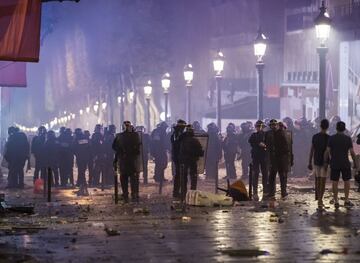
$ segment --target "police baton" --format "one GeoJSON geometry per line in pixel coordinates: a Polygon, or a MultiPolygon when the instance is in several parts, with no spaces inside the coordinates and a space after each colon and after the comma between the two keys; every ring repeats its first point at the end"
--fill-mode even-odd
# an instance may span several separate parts
{"type": "Polygon", "coordinates": [[[249,165],[249,199],[252,200],[252,190],[253,182],[252,178],[253,172],[253,165],[251,162],[249,165]]]}
{"type": "Polygon", "coordinates": [[[47,178],[47,202],[51,202],[51,194],[52,178],[52,171],[50,167],[48,167],[47,178]]]}
{"type": "Polygon", "coordinates": [[[114,196],[115,204],[118,204],[119,199],[118,196],[118,176],[117,167],[117,163],[115,163],[113,168],[115,173],[114,174],[114,196]]]}

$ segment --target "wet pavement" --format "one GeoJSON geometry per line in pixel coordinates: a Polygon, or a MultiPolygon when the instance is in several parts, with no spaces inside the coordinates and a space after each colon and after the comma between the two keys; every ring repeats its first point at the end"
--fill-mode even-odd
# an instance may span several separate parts
{"type": "MultiPolygon", "coordinates": [[[[141,187],[141,200],[139,204],[132,203],[115,205],[113,199],[113,190],[103,190],[91,188],[89,197],[77,197],[74,189],[54,189],[53,202],[48,203],[41,194],[33,194],[31,186],[19,191],[0,190],[6,194],[7,202],[19,204],[35,203],[35,215],[15,214],[15,213],[0,217],[0,262],[241,262],[307,262],[311,261],[328,262],[360,261],[360,194],[352,190],[351,195],[355,207],[350,210],[341,207],[336,211],[330,203],[330,194],[326,194],[325,203],[328,207],[327,212],[317,213],[312,186],[313,182],[306,179],[289,179],[289,197],[285,200],[279,200],[275,202],[240,202],[231,207],[202,208],[196,207],[187,207],[184,213],[172,201],[170,195],[172,188],[170,183],[166,184],[163,196],[158,195],[158,186],[154,183],[141,187]]],[[[200,190],[213,191],[213,182],[200,179],[199,186],[200,190]]],[[[32,177],[27,176],[28,186],[32,177]]]]}

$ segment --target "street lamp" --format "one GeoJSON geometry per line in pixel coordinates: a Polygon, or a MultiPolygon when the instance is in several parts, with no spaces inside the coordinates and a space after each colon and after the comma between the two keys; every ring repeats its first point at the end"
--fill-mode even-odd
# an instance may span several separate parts
{"type": "Polygon", "coordinates": [[[93,107],[94,111],[97,112],[99,108],[99,105],[97,104],[96,103],[93,107]]]}
{"type": "Polygon", "coordinates": [[[150,82],[150,79],[144,87],[144,91],[147,107],[147,128],[149,132],[151,131],[150,126],[150,100],[152,92],[151,80],[150,82]]]}
{"type": "Polygon", "coordinates": [[[128,99],[129,103],[133,106],[132,107],[133,123],[136,124],[136,97],[135,92],[134,90],[130,90],[128,93],[128,99]]]}
{"type": "Polygon", "coordinates": [[[169,73],[165,73],[162,78],[161,82],[163,90],[164,90],[165,102],[165,122],[167,122],[168,110],[168,95],[171,82],[170,78],[170,74],[169,73]]]}
{"type": "Polygon", "coordinates": [[[325,1],[322,1],[322,5],[320,8],[320,13],[313,23],[315,23],[316,35],[320,42],[320,46],[316,49],[319,55],[319,115],[320,119],[326,119],[326,56],[328,52],[328,47],[326,47],[326,43],[329,38],[331,26],[331,20],[325,6],[325,1]]]}
{"type": "Polygon", "coordinates": [[[81,115],[83,115],[83,110],[81,108],[79,111],[80,116],[81,115]]]}
{"type": "Polygon", "coordinates": [[[104,102],[102,104],[102,109],[105,110],[107,106],[107,104],[108,103],[104,102]]]}
{"type": "Polygon", "coordinates": [[[254,54],[257,58],[256,67],[258,75],[258,99],[257,103],[258,108],[257,112],[258,116],[257,115],[258,120],[262,120],[264,118],[263,111],[263,96],[264,91],[263,82],[263,73],[265,65],[263,61],[263,57],[265,54],[267,46],[267,39],[260,28],[258,31],[258,34],[255,40],[254,45],[254,54]]]}
{"type": "Polygon", "coordinates": [[[217,125],[220,132],[221,132],[221,121],[222,117],[221,102],[221,85],[222,73],[224,68],[224,64],[225,62],[223,52],[219,51],[213,61],[213,66],[215,73],[216,86],[217,94],[217,102],[216,113],[217,125]]]}
{"type": "Polygon", "coordinates": [[[184,79],[186,83],[186,88],[187,92],[186,99],[186,114],[188,123],[192,122],[191,121],[191,92],[193,77],[194,74],[192,64],[187,64],[184,68],[184,79]]]}

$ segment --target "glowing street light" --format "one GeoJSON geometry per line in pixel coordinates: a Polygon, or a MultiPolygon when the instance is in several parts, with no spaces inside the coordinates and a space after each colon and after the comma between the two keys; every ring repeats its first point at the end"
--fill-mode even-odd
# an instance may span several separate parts
{"type": "Polygon", "coordinates": [[[97,104],[96,103],[93,107],[94,111],[97,112],[99,108],[99,105],[97,104]]]}
{"type": "Polygon", "coordinates": [[[225,62],[223,53],[220,50],[215,57],[213,61],[213,67],[216,74],[216,77],[222,77],[222,75],[221,75],[223,71],[225,62]]]}
{"type": "Polygon", "coordinates": [[[161,82],[164,94],[165,100],[165,121],[167,121],[168,111],[168,97],[170,85],[171,84],[170,75],[169,73],[165,73],[162,78],[161,82]]]}
{"type": "Polygon", "coordinates": [[[84,113],[82,109],[80,109],[79,112],[80,115],[84,115],[82,114],[84,113]]]}
{"type": "Polygon", "coordinates": [[[90,107],[86,107],[86,113],[90,113],[90,107]]]}
{"type": "Polygon", "coordinates": [[[325,1],[322,1],[322,5],[320,8],[320,13],[316,18],[314,22],[315,24],[316,33],[316,37],[320,40],[321,44],[321,45],[325,45],[326,41],[329,39],[331,28],[331,20],[329,15],[325,6],[325,1]]]}
{"type": "Polygon", "coordinates": [[[107,103],[105,102],[104,101],[101,105],[103,110],[105,110],[107,106],[107,103]]]}
{"type": "Polygon", "coordinates": [[[326,56],[328,52],[328,47],[326,47],[326,43],[329,38],[330,34],[331,26],[331,20],[329,15],[327,12],[325,5],[325,1],[322,1],[322,5],[320,8],[320,13],[313,23],[315,23],[316,35],[320,42],[320,45],[317,50],[319,57],[319,119],[326,119],[326,56]]]}
{"type": "Polygon", "coordinates": [[[147,128],[149,132],[151,131],[150,126],[150,100],[152,92],[152,84],[150,79],[144,87],[144,91],[147,107],[147,128]]]}
{"type": "Polygon", "coordinates": [[[190,103],[191,97],[191,90],[193,78],[194,74],[192,64],[187,64],[184,68],[184,79],[186,83],[186,105],[186,114],[188,123],[190,123],[191,113],[190,114],[191,108],[191,101],[190,103]]]}
{"type": "Polygon", "coordinates": [[[265,54],[267,47],[267,38],[262,31],[261,28],[258,30],[258,34],[255,40],[254,45],[254,55],[258,58],[258,62],[262,62],[262,59],[265,54]]]}

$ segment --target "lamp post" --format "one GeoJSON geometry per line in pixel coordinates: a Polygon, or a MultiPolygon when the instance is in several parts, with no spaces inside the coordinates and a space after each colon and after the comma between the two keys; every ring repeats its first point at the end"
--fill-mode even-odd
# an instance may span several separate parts
{"type": "Polygon", "coordinates": [[[220,132],[221,134],[221,121],[222,117],[221,100],[221,84],[222,74],[224,67],[224,57],[223,53],[219,51],[213,61],[213,66],[215,73],[216,86],[217,96],[217,100],[216,115],[217,125],[220,132]]]}
{"type": "Polygon", "coordinates": [[[325,1],[322,1],[322,5],[320,8],[320,13],[314,22],[315,22],[316,36],[320,40],[320,45],[317,50],[319,57],[319,115],[320,119],[326,119],[326,56],[328,52],[328,47],[326,47],[326,43],[329,38],[331,27],[331,20],[325,6],[325,1]]]}
{"type": "Polygon", "coordinates": [[[258,99],[257,103],[258,105],[257,116],[258,120],[262,120],[264,119],[263,102],[263,96],[264,91],[263,82],[263,73],[265,65],[262,58],[265,54],[267,46],[267,39],[265,35],[263,33],[261,29],[258,29],[258,34],[255,40],[254,45],[254,53],[257,58],[256,67],[258,75],[258,99]]]}
{"type": "Polygon", "coordinates": [[[135,92],[134,90],[130,90],[128,94],[128,102],[131,104],[132,108],[133,124],[136,125],[136,101],[135,92]]]}
{"type": "Polygon", "coordinates": [[[171,84],[170,75],[169,73],[165,73],[162,78],[161,82],[164,94],[165,100],[165,122],[167,122],[168,110],[168,97],[170,85],[171,84]]]}
{"type": "Polygon", "coordinates": [[[190,123],[191,123],[191,92],[193,77],[193,69],[192,64],[187,64],[184,68],[184,79],[186,83],[186,114],[187,122],[190,123]]]}
{"type": "Polygon", "coordinates": [[[151,80],[150,82],[150,79],[145,87],[144,85],[144,91],[147,107],[147,129],[149,133],[151,132],[150,121],[150,100],[152,92],[151,80]]]}

